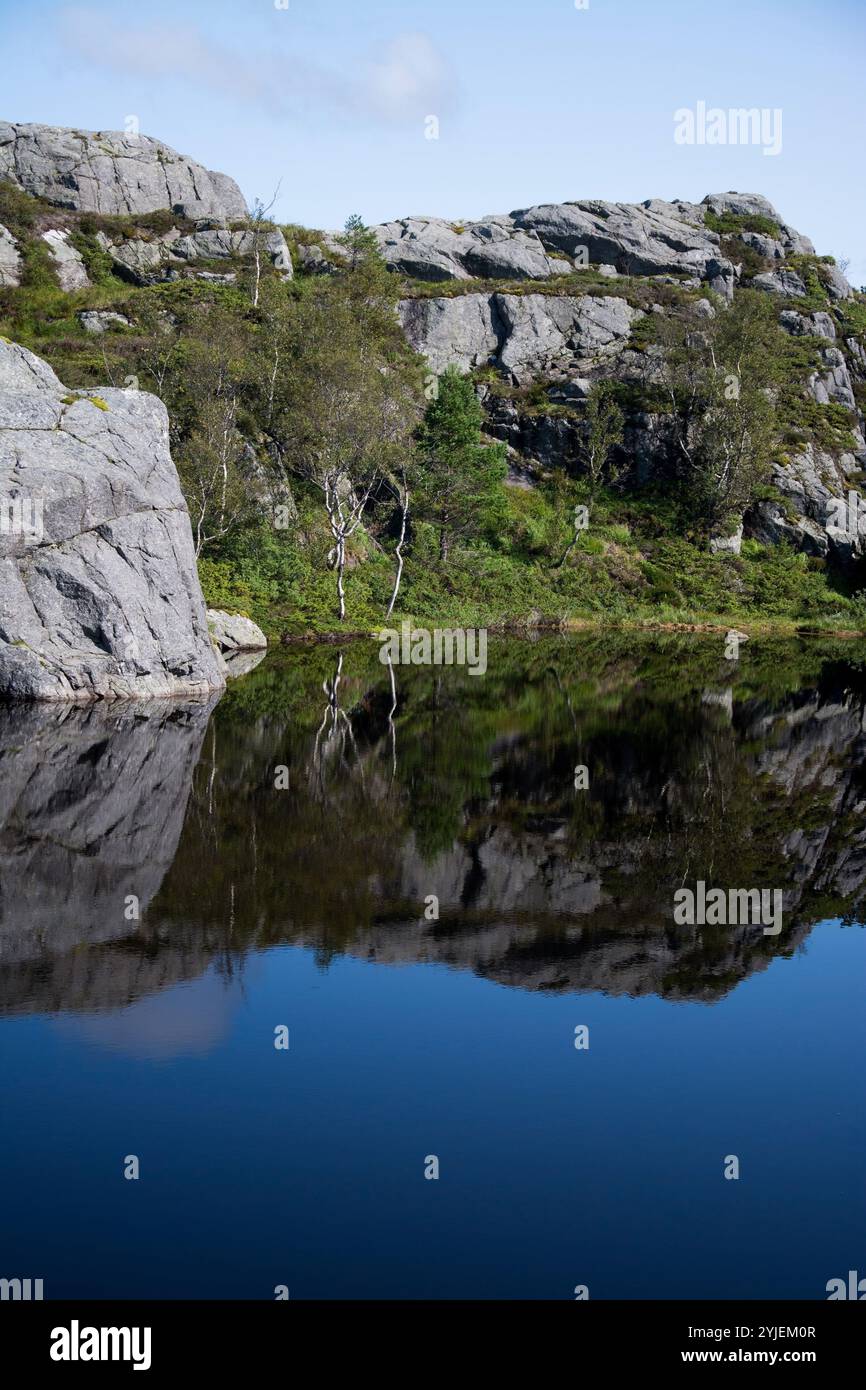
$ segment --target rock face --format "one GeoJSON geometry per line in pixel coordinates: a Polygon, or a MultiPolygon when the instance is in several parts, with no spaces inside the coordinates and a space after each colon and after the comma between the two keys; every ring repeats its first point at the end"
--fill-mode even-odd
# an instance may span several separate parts
{"type": "Polygon", "coordinates": [[[451,224],[440,219],[415,217],[382,225],[375,229],[384,258],[393,269],[421,280],[463,280],[473,278],[547,279],[590,264],[600,264],[607,276],[619,273],[634,275],[682,274],[703,280],[730,299],[735,275],[733,265],[721,256],[719,235],[704,224],[705,206],[652,199],[638,205],[587,200],[570,203],[541,205],[464,224],[451,224]]]}
{"type": "Polygon", "coordinates": [[[510,216],[500,216],[462,227],[434,218],[409,218],[375,228],[383,256],[390,267],[414,278],[431,281],[480,278],[546,279],[572,270],[569,261],[549,256],[536,232],[520,230],[510,216]]]}
{"type": "Polygon", "coordinates": [[[21,347],[0,340],[0,699],[86,702],[106,698],[205,694],[224,685],[223,663],[210,640],[196,566],[189,518],[168,445],[168,418],[162,402],[142,392],[107,389],[100,395],[71,396],[46,364],[21,347]]]}
{"type": "Polygon", "coordinates": [[[621,273],[636,275],[683,273],[708,279],[707,266],[720,259],[719,236],[703,225],[703,209],[687,203],[666,203],[661,200],[650,200],[640,205],[587,200],[570,203],[535,206],[512,214],[516,227],[537,232],[544,244],[579,258],[582,248],[585,260],[613,265],[621,273]]]}
{"type": "Polygon", "coordinates": [[[779,498],[756,500],[733,535],[713,536],[711,550],[737,553],[743,536],[769,543],[781,541],[848,567],[866,553],[866,502],[861,507],[861,530],[833,522],[852,490],[858,489],[866,461],[864,405],[866,354],[861,335],[853,336],[852,288],[839,268],[816,257],[813,244],[784,221],[766,197],[730,192],[708,195],[700,204],[652,199],[638,205],[585,200],[537,206],[464,225],[417,217],[376,229],[388,264],[403,273],[423,280],[518,277],[540,280],[590,267],[590,280],[572,275],[577,294],[559,284],[532,294],[475,291],[431,297],[411,290],[398,309],[408,341],[437,374],[453,363],[463,372],[491,366],[503,380],[493,389],[478,381],[488,433],[509,445],[512,480],[531,487],[540,474],[558,466],[579,474],[584,466],[582,406],[593,383],[614,379],[631,398],[618,462],[636,484],[666,476],[675,463],[671,423],[653,394],[662,347],[631,332],[639,316],[689,312],[697,319],[715,319],[733,299],[736,286],[772,296],[782,329],[805,340],[813,365],[801,375],[802,396],[827,414],[795,427],[786,462],[775,464],[772,479],[779,498]],[[831,453],[817,423],[839,430],[839,446],[831,453]],[[539,387],[528,407],[521,395],[530,384],[539,387]],[[672,288],[656,298],[653,280],[672,288]],[[812,257],[806,265],[789,257],[812,257]]]}
{"type": "Polygon", "coordinates": [[[406,300],[400,304],[401,321],[411,345],[426,356],[432,371],[439,373],[452,363],[465,370],[492,362],[519,385],[538,374],[552,376],[569,371],[579,372],[588,363],[613,354],[625,344],[637,313],[621,297],[495,294],[491,295],[466,294],[449,298],[406,300]]]}
{"type": "Polygon", "coordinates": [[[182,211],[185,216],[244,217],[247,205],[237,184],[225,174],[212,172],[153,137],[115,132],[89,132],[36,124],[11,124],[0,121],[0,176],[25,191],[60,207],[106,214],[147,213],[163,209],[182,211]]]}

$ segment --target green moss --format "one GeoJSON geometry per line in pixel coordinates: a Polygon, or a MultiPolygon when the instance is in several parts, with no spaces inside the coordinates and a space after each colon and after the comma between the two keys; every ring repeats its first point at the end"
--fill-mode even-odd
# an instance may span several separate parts
{"type": "Polygon", "coordinates": [[[61,403],[65,405],[72,405],[80,401],[87,401],[95,407],[104,411],[109,411],[110,407],[106,401],[100,396],[81,393],[69,393],[61,397],[61,403]]]}
{"type": "Polygon", "coordinates": [[[668,307],[687,304],[706,294],[705,288],[700,292],[676,284],[664,283],[658,278],[623,275],[614,280],[600,275],[590,267],[542,280],[477,279],[425,281],[406,279],[404,293],[407,298],[454,298],[472,294],[506,294],[521,297],[526,295],[616,297],[625,299],[633,308],[647,310],[653,302],[668,307]]]}

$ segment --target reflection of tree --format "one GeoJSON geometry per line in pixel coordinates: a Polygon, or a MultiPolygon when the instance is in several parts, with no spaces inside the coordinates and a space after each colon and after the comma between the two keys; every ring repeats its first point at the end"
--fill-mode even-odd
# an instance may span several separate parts
{"type": "MultiPolygon", "coordinates": [[[[653,648],[648,656],[627,648],[610,661],[581,659],[560,642],[542,653],[523,644],[507,645],[481,681],[458,669],[402,668],[399,683],[366,646],[305,654],[289,662],[292,683],[286,709],[273,709],[273,672],[261,671],[266,712],[251,719],[249,702],[223,701],[214,717],[236,766],[207,771],[205,824],[219,824],[220,862],[225,858],[227,833],[249,849],[252,826],[258,859],[281,846],[273,871],[275,898],[263,914],[272,929],[287,920],[278,892],[290,902],[293,921],[361,933],[382,912],[417,918],[420,907],[401,900],[401,864],[412,843],[430,865],[459,848],[483,878],[484,847],[506,835],[530,859],[549,860],[554,876],[576,862],[594,866],[604,889],[591,925],[619,930],[635,903],[656,931],[665,928],[673,889],[701,877],[720,886],[784,887],[792,875],[785,842],[791,823],[833,825],[833,791],[811,777],[798,794],[760,768],[761,738],[748,731],[752,705],[742,704],[733,722],[718,705],[701,702],[699,683],[731,676],[716,649],[695,653],[694,667],[653,648]],[[275,794],[261,772],[278,761],[291,765],[291,790],[275,794]],[[576,794],[572,776],[577,761],[590,768],[590,788],[576,794]],[[315,682],[327,698],[316,714],[315,682]]],[[[779,737],[768,725],[763,738],[779,737]]]]}
{"type": "Polygon", "coordinates": [[[447,850],[461,833],[472,814],[474,801],[487,797],[491,772],[490,742],[495,730],[495,718],[476,706],[471,697],[472,678],[464,674],[425,671],[413,680],[411,704],[404,715],[399,781],[406,791],[410,826],[420,853],[428,860],[447,850]]]}
{"type": "Polygon", "coordinates": [[[842,914],[858,921],[866,868],[864,678],[841,662],[804,670],[761,670],[745,658],[733,674],[715,646],[683,652],[662,642],[643,649],[631,637],[623,646],[564,641],[493,645],[483,680],[457,669],[385,668],[369,644],[272,654],[261,668],[229,690],[214,712],[194,771],[201,734],[162,714],[157,738],[133,716],[69,716],[48,759],[17,731],[0,748],[0,804],[10,802],[0,838],[9,876],[26,864],[29,886],[7,920],[42,940],[50,959],[8,976],[8,989],[32,1000],[50,979],[50,1003],[69,993],[84,1004],[115,997],[120,978],[155,987],[197,973],[215,958],[226,972],[248,948],[290,941],[315,946],[322,961],[345,949],[385,960],[439,960],[528,988],[617,990],[713,999],[802,938],[810,922],[842,914]],[[700,878],[721,887],[784,887],[792,897],[782,937],[673,927],[673,889],[700,878]],[[116,918],[114,887],[106,898],[108,926],[93,939],[93,869],[107,862],[114,841],[126,883],[139,845],[149,862],[160,859],[146,838],[169,818],[152,812],[167,799],[179,826],[192,784],[176,854],[139,928],[116,918]],[[72,886],[62,934],[43,932],[32,904],[58,846],[70,840],[64,807],[74,808],[75,843],[101,845],[95,860],[74,853],[54,878],[72,886]],[[137,782],[160,792],[134,799],[116,768],[138,766],[137,782]],[[441,921],[425,923],[422,900],[429,891],[440,897],[441,921]],[[589,788],[575,792],[573,772],[576,761],[590,768],[589,788]],[[77,939],[88,943],[86,983],[73,953],[77,939]],[[170,775],[187,746],[181,800],[170,775]],[[285,791],[273,785],[276,765],[290,769],[285,791]],[[49,844],[43,825],[48,814],[62,817],[49,844]],[[722,705],[712,695],[733,682],[733,700],[722,705]],[[126,813],[126,823],[109,812],[108,793],[126,813]]]}
{"type": "MultiPolygon", "coordinates": [[[[336,670],[330,679],[326,678],[322,686],[327,702],[321,723],[316,734],[310,772],[321,795],[325,794],[327,766],[335,762],[348,772],[349,766],[346,756],[347,747],[357,756],[357,750],[351,720],[339,702],[340,685],[345,654],[341,650],[337,656],[336,670]]],[[[356,764],[363,779],[363,765],[356,757],[356,764]]]]}

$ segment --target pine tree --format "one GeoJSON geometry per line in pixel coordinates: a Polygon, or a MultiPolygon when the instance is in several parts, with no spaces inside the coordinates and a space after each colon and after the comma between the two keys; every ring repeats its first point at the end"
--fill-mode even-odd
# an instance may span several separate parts
{"type": "Polygon", "coordinates": [[[422,510],[434,523],[438,531],[440,564],[446,568],[453,543],[470,530],[477,534],[496,525],[501,513],[504,497],[502,485],[506,475],[505,445],[484,445],[481,432],[483,415],[472,384],[456,367],[449,367],[439,379],[435,397],[430,403],[419,431],[419,448],[422,476],[419,491],[422,510]]]}

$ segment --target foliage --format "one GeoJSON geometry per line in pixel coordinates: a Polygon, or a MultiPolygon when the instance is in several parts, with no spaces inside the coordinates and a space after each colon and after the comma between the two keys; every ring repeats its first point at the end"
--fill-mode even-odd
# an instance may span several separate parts
{"type": "Polygon", "coordinates": [[[419,491],[423,507],[438,531],[438,558],[443,567],[447,565],[452,543],[472,530],[479,537],[494,532],[502,517],[502,485],[506,472],[504,445],[484,445],[481,437],[483,414],[472,383],[454,367],[449,367],[440,377],[418,434],[418,444],[423,470],[419,491]]]}
{"type": "MultiPolygon", "coordinates": [[[[552,402],[550,380],[516,388],[490,367],[465,378],[451,370],[436,384],[406,344],[394,310],[407,285],[384,264],[374,235],[359,218],[350,219],[337,251],[317,232],[285,228],[290,245],[320,244],[337,273],[282,282],[263,256],[259,284],[219,285],[186,278],[142,288],[118,281],[95,234],[155,237],[180,221],[173,213],[131,218],[61,213],[0,182],[0,219],[19,240],[25,264],[22,287],[0,290],[0,332],[45,356],[74,395],[135,382],[161,396],[169,410],[172,449],[189,503],[205,593],[212,604],[247,611],[273,636],[335,629],[335,588],[342,573],[344,630],[366,633],[382,625],[394,588],[398,540],[403,564],[392,620],[528,627],[589,619],[612,623],[729,621],[845,628],[864,626],[863,603],[833,571],[786,549],[747,542],[740,556],[708,554],[707,532],[728,527],[751,501],[766,495],[789,507],[769,481],[769,468],[809,442],[834,454],[852,447],[852,416],[839,405],[818,406],[804,388],[809,373],[821,370],[825,340],[781,332],[774,297],[738,289],[732,307],[698,319],[692,306],[707,291],[638,276],[608,280],[587,269],[546,282],[450,282],[409,286],[408,293],[437,296],[476,292],[618,294],[639,310],[663,304],[665,315],[648,312],[634,323],[630,348],[664,347],[668,364],[654,382],[639,374],[594,387],[586,404],[552,402]],[[509,399],[541,430],[548,415],[574,442],[573,456],[558,470],[536,469],[533,488],[508,485],[504,446],[487,442],[477,389],[509,399]],[[616,487],[624,423],[645,412],[661,417],[679,441],[673,479],[659,472],[652,487],[616,487]],[[71,294],[61,292],[40,228],[66,226],[94,284],[71,294]],[[86,308],[112,308],[131,320],[131,328],[95,337],[85,334],[76,314],[86,308]],[[590,529],[575,536],[574,506],[591,503],[590,529]],[[739,395],[726,396],[728,377],[737,379],[739,395]]],[[[784,307],[831,309],[841,347],[849,337],[866,341],[866,298],[828,305],[822,261],[789,257],[807,282],[807,299],[784,307]]],[[[720,235],[774,229],[724,215],[720,235]]]]}

